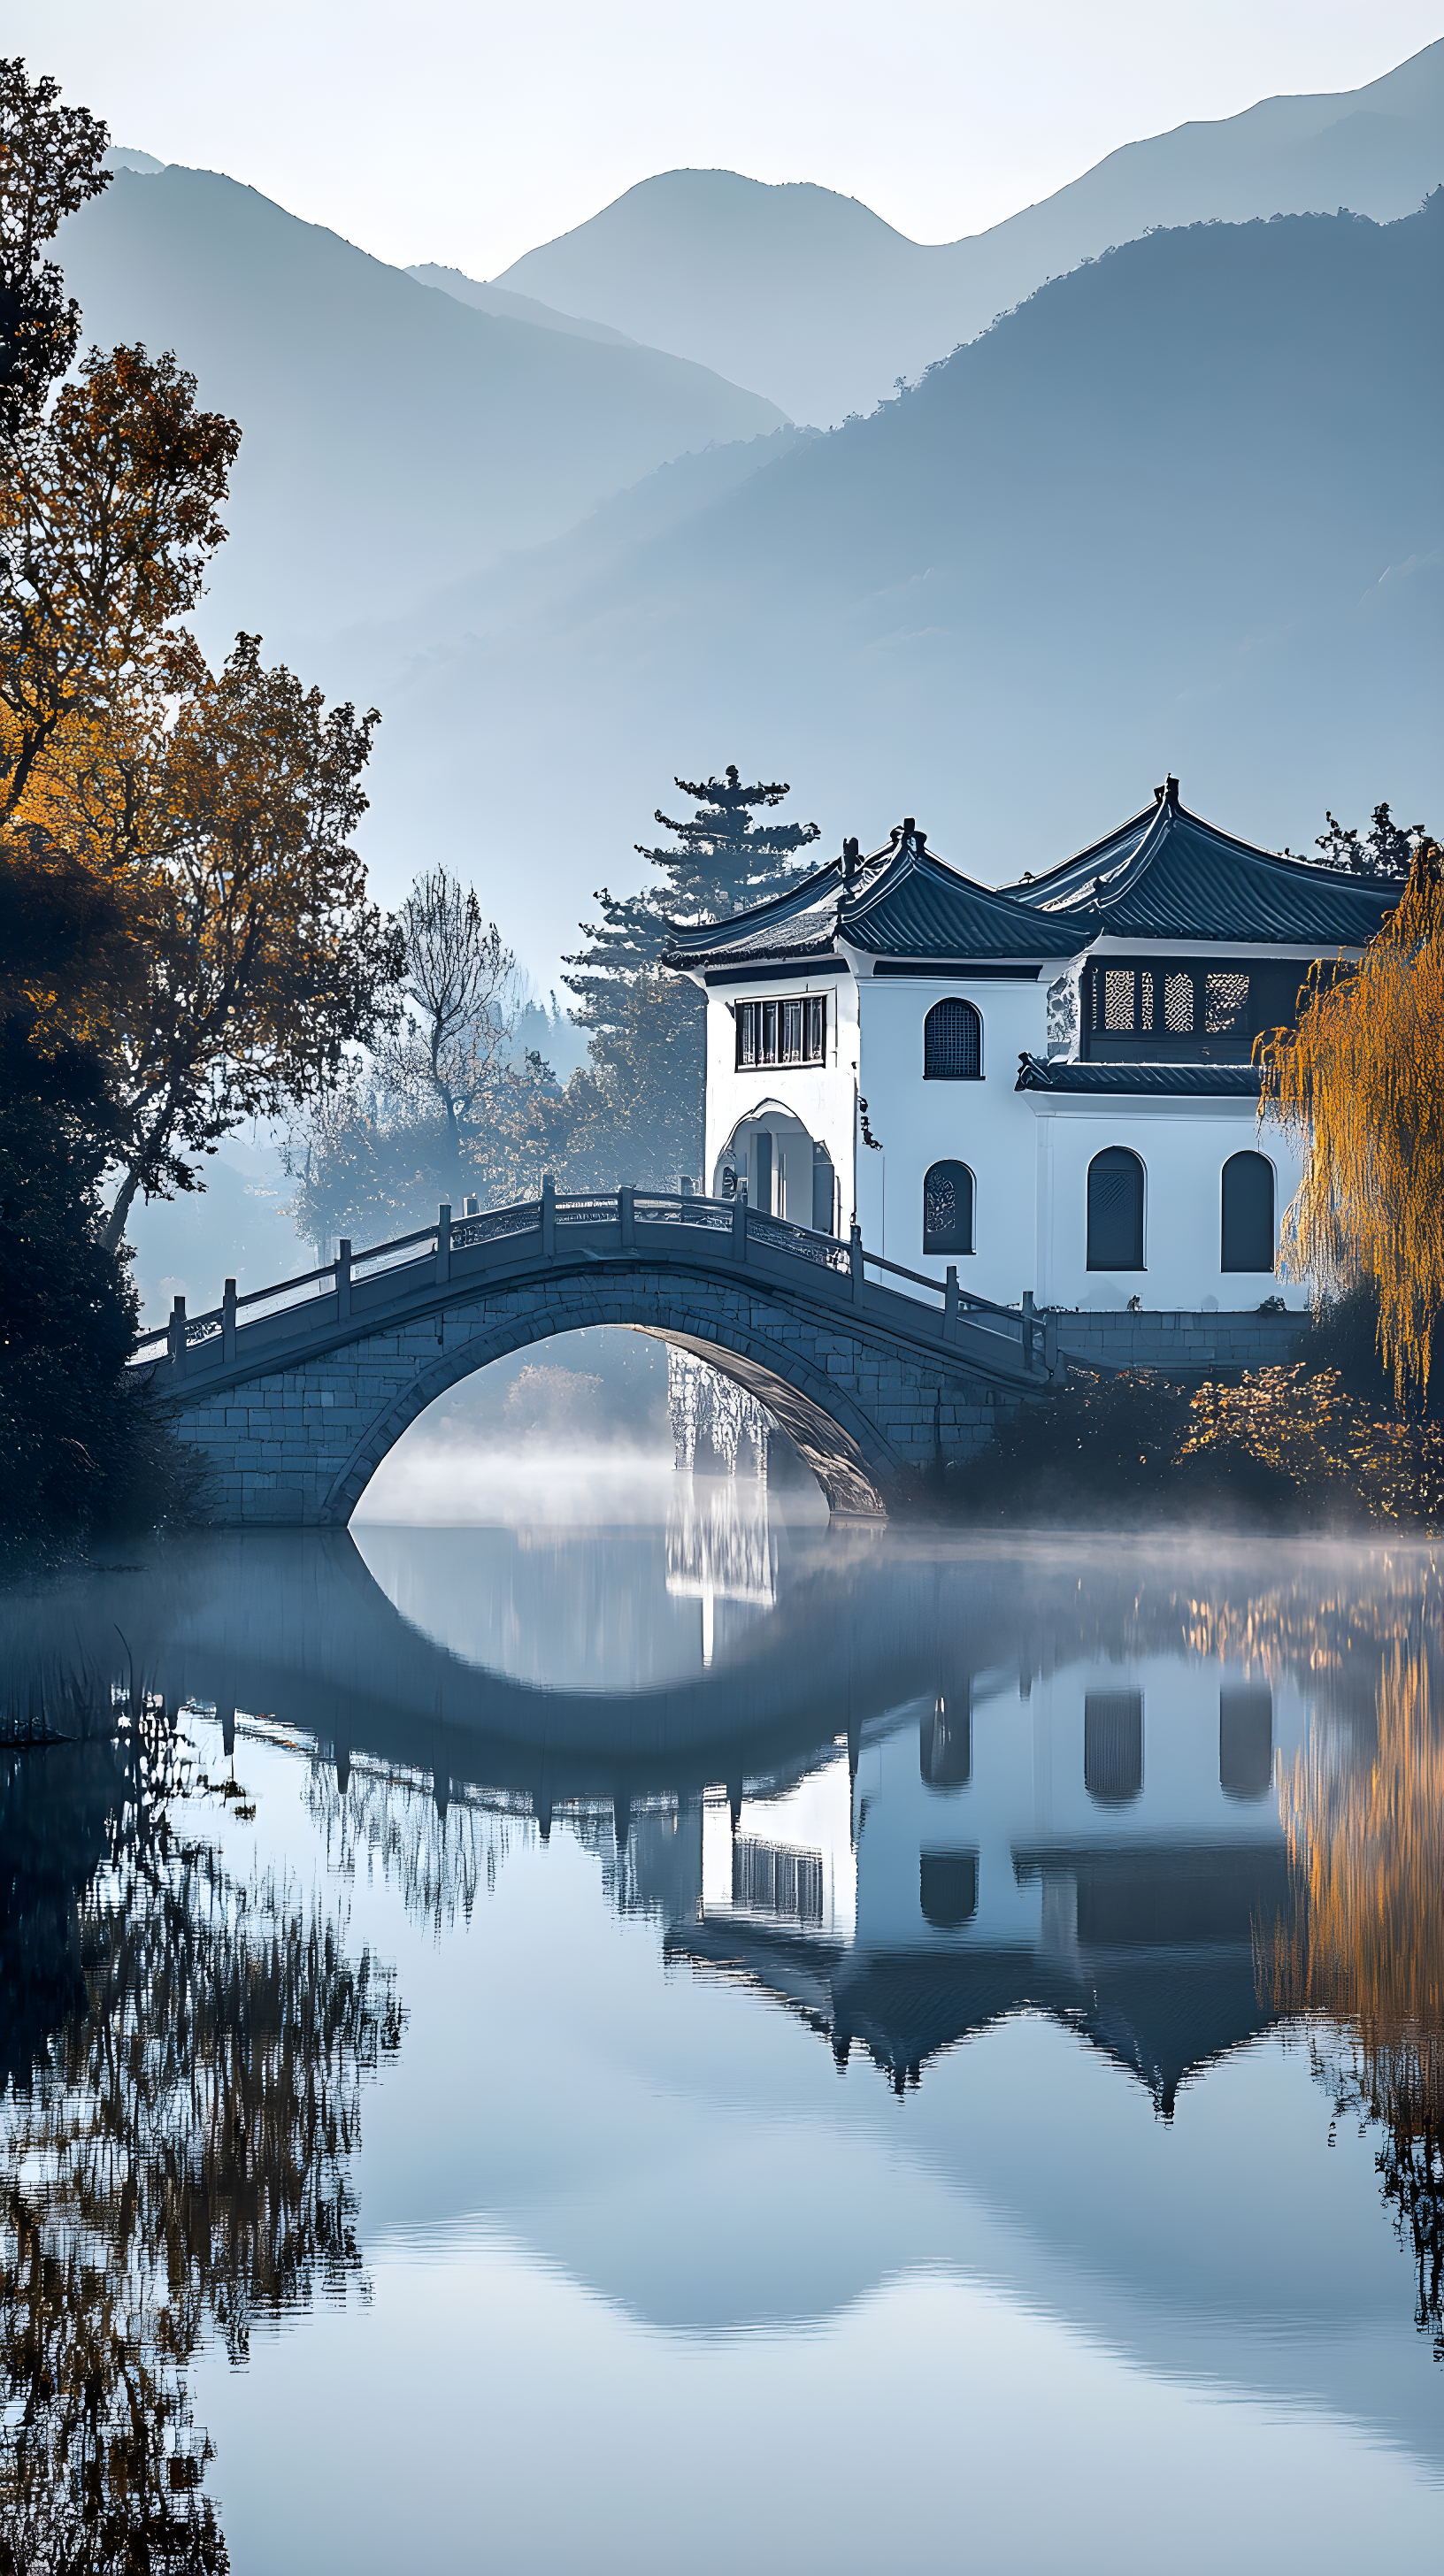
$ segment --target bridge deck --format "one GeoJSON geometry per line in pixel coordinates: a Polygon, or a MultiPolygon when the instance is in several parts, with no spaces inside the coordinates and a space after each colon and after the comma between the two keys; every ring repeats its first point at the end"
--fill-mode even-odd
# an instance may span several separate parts
{"type": "Polygon", "coordinates": [[[666,1265],[733,1279],[743,1270],[751,1287],[913,1348],[921,1347],[992,1383],[1041,1394],[1060,1368],[1054,1319],[1035,1314],[1028,1298],[1021,1309],[997,1307],[960,1289],[955,1266],[941,1283],[867,1252],[856,1229],[846,1242],[750,1210],[743,1194],[729,1201],[625,1189],[613,1194],[557,1195],[548,1183],[539,1199],[456,1219],[443,1206],[435,1224],[356,1254],[344,1240],[335,1261],[239,1298],[229,1280],[221,1305],[190,1318],[180,1297],[168,1324],[141,1338],[134,1362],[151,1370],[160,1389],[187,1402],[495,1289],[600,1264],[609,1270],[666,1265]]]}

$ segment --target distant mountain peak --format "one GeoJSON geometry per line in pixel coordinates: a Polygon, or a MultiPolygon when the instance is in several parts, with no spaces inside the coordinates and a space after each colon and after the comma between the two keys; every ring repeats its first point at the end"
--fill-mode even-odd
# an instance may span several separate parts
{"type": "Polygon", "coordinates": [[[564,312],[600,317],[635,339],[712,367],[735,382],[760,386],[796,419],[831,423],[872,405],[1027,298],[1040,284],[1152,229],[1348,208],[1383,222],[1411,213],[1444,177],[1444,39],[1355,92],[1268,98],[1232,118],[1193,121],[1117,149],[1079,179],[983,233],[936,245],[915,243],[862,203],[811,181],[763,182],[729,170],[676,167],[640,181],[583,224],[525,254],[497,283],[564,312]]]}

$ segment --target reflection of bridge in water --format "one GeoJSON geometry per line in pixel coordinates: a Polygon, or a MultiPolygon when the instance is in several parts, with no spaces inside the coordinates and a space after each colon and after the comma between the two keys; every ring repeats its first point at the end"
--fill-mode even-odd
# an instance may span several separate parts
{"type": "Polygon", "coordinates": [[[602,1861],[617,1905],[661,1920],[669,1956],[766,1991],[827,2037],[841,2059],[860,2046],[903,2085],[936,2050],[1025,2007],[1061,2018],[1143,2077],[1167,2106],[1187,2069],[1246,2039],[1271,2017],[1255,1986],[1254,1939],[1293,1914],[1275,1771],[1306,1738],[1367,1742],[1382,1641],[1410,1617],[1407,1566],[1382,1575],[1371,1635],[1332,1632],[1340,1594],[1323,1555],[1224,1569],[1213,1595],[1185,1560],[1111,1566],[1104,1551],[900,1546],[881,1531],[811,1533],[768,1563],[765,1519],[748,1534],[708,1521],[675,1530],[675,1560],[775,1595],[712,1667],[654,1690],[552,1691],[468,1664],[399,1615],[344,1534],[223,1536],[170,1551],[154,1574],[70,1587],[68,1618],[102,1667],[119,1614],[138,1665],[168,1699],[251,1712],[313,1747],[313,1801],[343,1835],[383,1840],[418,1906],[445,1908],[448,1868],[494,1867],[510,1841],[565,1822],[602,1861]]]}

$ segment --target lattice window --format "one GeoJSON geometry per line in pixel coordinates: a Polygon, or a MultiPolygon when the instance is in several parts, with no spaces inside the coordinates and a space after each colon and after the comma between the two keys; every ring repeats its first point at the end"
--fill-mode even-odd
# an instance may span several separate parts
{"type": "Polygon", "coordinates": [[[738,1003],[736,1013],[736,1065],[739,1070],[765,1065],[800,1065],[824,1063],[826,1048],[826,996],[807,996],[782,1000],[738,1003]]]}
{"type": "Polygon", "coordinates": [[[1154,1012],[1155,978],[1152,969],[1143,969],[1139,980],[1140,998],[1139,1027],[1145,1031],[1150,1031],[1155,1027],[1154,1012]]]}
{"type": "Polygon", "coordinates": [[[1246,1028],[1248,1012],[1249,978],[1247,972],[1209,972],[1206,980],[1205,1029],[1207,1034],[1225,1034],[1246,1028]]]}
{"type": "Polygon", "coordinates": [[[1135,1026],[1135,974],[1133,969],[1109,969],[1103,973],[1104,997],[1103,1025],[1106,1030],[1131,1033],[1135,1026]]]}
{"type": "Polygon", "coordinates": [[[735,1906],[801,1923],[822,1922],[824,1882],[822,1853],[794,1850],[740,1837],[732,1846],[732,1899],[735,1906]]]}
{"type": "Polygon", "coordinates": [[[1195,1006],[1193,975],[1188,972],[1169,972],[1164,979],[1164,1023],[1168,1033],[1177,1035],[1193,1033],[1195,1006]]]}
{"type": "Polygon", "coordinates": [[[981,1019],[972,1003],[951,997],[933,1006],[926,1016],[924,1031],[924,1078],[952,1080],[981,1078],[981,1019]]]}

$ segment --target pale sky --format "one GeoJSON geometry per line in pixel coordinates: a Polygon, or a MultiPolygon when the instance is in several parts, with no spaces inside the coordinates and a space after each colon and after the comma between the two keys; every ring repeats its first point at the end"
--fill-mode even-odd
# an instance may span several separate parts
{"type": "Polygon", "coordinates": [[[983,228],[1070,180],[1117,145],[1193,118],[1223,118],[1272,93],[1348,89],[1373,79],[1444,32],[1444,0],[607,0],[403,0],[7,0],[2,42],[107,119],[114,140],[170,160],[222,170],[393,263],[434,260],[493,277],[525,250],[586,218],[639,179],[674,166],[726,167],[763,180],[809,179],[858,197],[915,240],[941,241],[983,228]]]}

